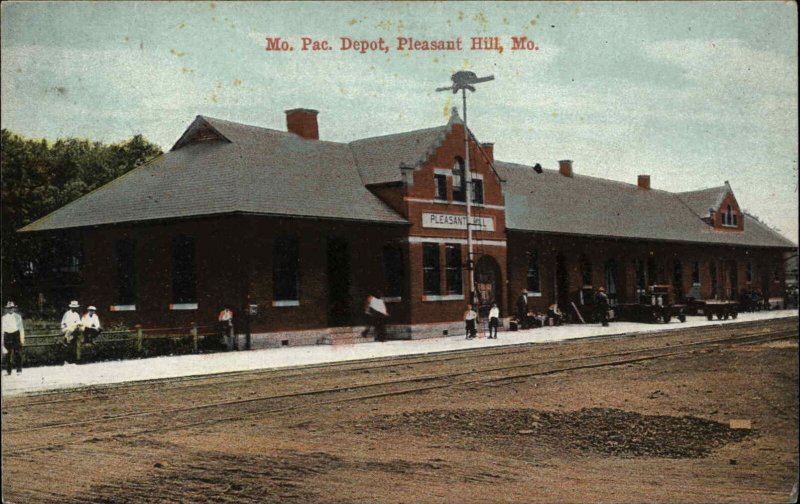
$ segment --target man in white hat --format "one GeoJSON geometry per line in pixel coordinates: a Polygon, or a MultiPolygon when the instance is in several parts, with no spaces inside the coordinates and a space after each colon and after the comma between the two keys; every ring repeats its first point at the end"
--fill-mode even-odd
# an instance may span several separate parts
{"type": "Polygon", "coordinates": [[[8,353],[7,358],[7,371],[10,376],[11,370],[16,360],[17,373],[20,374],[22,369],[22,349],[25,339],[25,333],[22,318],[16,311],[16,304],[12,301],[8,301],[5,307],[5,312],[2,318],[2,327],[3,353],[8,353]]]}
{"type": "Polygon", "coordinates": [[[102,331],[100,321],[96,311],[97,310],[95,306],[90,306],[87,308],[88,312],[82,316],[81,323],[84,328],[85,341],[87,345],[93,345],[93,341],[102,331]]]}
{"type": "Polygon", "coordinates": [[[68,309],[63,315],[61,323],[61,329],[64,336],[64,345],[73,349],[77,346],[79,337],[83,334],[83,326],[81,322],[81,317],[78,311],[80,306],[77,300],[74,300],[69,303],[68,309]]]}

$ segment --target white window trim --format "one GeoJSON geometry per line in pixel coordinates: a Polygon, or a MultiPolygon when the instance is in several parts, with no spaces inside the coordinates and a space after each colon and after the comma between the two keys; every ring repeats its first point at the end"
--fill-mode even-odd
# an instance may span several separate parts
{"type": "Polygon", "coordinates": [[[276,300],[271,303],[272,307],[293,307],[300,306],[300,301],[298,300],[276,300]]]}
{"type": "MultiPolygon", "coordinates": [[[[440,204],[445,203],[453,205],[462,206],[466,206],[466,202],[456,201],[450,201],[434,199],[417,198],[409,197],[404,197],[404,202],[415,203],[438,203],[440,204]]],[[[487,209],[500,210],[505,210],[506,207],[502,205],[498,205],[482,204],[473,203],[472,206],[476,206],[487,209]]]]}
{"type": "Polygon", "coordinates": [[[439,168],[435,168],[434,170],[434,174],[437,175],[444,175],[450,177],[452,176],[452,169],[439,168]]]}
{"type": "Polygon", "coordinates": [[[169,305],[169,310],[175,311],[188,310],[198,310],[198,303],[194,303],[174,303],[169,305]]]}
{"type": "Polygon", "coordinates": [[[527,296],[528,298],[535,297],[542,297],[542,293],[540,292],[534,292],[529,291],[527,292],[527,296]]]}
{"type": "MultiPolygon", "coordinates": [[[[407,239],[408,243],[427,243],[450,244],[467,244],[467,240],[460,238],[440,238],[416,236],[409,236],[407,239]]],[[[506,247],[506,240],[485,240],[473,239],[473,244],[478,245],[491,246],[506,247]]]]}
{"type": "Polygon", "coordinates": [[[122,311],[136,311],[136,306],[135,304],[131,304],[129,305],[112,305],[109,307],[109,311],[115,312],[122,311]]]}
{"type": "Polygon", "coordinates": [[[383,298],[383,301],[387,303],[397,303],[402,302],[402,297],[398,296],[396,297],[387,297],[383,298]]]}
{"type": "Polygon", "coordinates": [[[432,302],[449,301],[464,300],[465,298],[464,293],[460,294],[436,295],[422,295],[422,302],[432,302]]]}

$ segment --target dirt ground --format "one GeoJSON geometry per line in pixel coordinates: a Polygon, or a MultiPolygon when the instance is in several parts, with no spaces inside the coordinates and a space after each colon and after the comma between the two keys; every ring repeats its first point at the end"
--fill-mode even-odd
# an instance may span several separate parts
{"type": "Polygon", "coordinates": [[[364,384],[451,372],[455,374],[510,364],[557,362],[564,358],[623,351],[651,345],[670,347],[724,333],[698,330],[615,340],[539,345],[504,354],[497,350],[477,351],[448,360],[426,358],[225,376],[199,380],[15,398],[3,402],[3,493],[8,502],[81,502],[104,503],[177,502],[306,503],[596,502],[788,502],[798,474],[798,345],[796,318],[733,329],[727,325],[724,334],[795,329],[786,340],[743,345],[703,347],[694,352],[637,362],[508,379],[442,386],[442,379],[419,380],[415,386],[438,385],[425,390],[355,400],[364,392],[397,391],[400,384],[372,390],[364,384]],[[292,395],[321,389],[330,390],[324,394],[292,395]],[[247,400],[272,395],[268,402],[247,400]]]}

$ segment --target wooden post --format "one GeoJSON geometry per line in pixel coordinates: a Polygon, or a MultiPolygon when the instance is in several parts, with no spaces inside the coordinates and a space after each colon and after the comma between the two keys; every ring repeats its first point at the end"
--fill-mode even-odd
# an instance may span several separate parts
{"type": "Polygon", "coordinates": [[[81,355],[81,351],[83,344],[84,338],[82,330],[76,337],[75,335],[76,341],[75,351],[76,363],[80,361],[81,355]]]}
{"type": "Polygon", "coordinates": [[[191,325],[191,334],[193,338],[193,353],[197,353],[198,351],[198,330],[196,322],[192,322],[191,325]]]}
{"type": "Polygon", "coordinates": [[[141,325],[137,323],[136,328],[137,333],[136,340],[136,347],[137,353],[141,353],[143,348],[143,330],[141,325]]]}

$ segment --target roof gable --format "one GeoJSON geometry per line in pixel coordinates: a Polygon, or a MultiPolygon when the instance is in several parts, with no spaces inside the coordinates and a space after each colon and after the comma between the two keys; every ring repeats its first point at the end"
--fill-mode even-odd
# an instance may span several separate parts
{"type": "Polygon", "coordinates": [[[224,135],[205,118],[198,115],[170,150],[173,151],[187,145],[215,141],[223,141],[230,142],[231,140],[224,135]]]}

